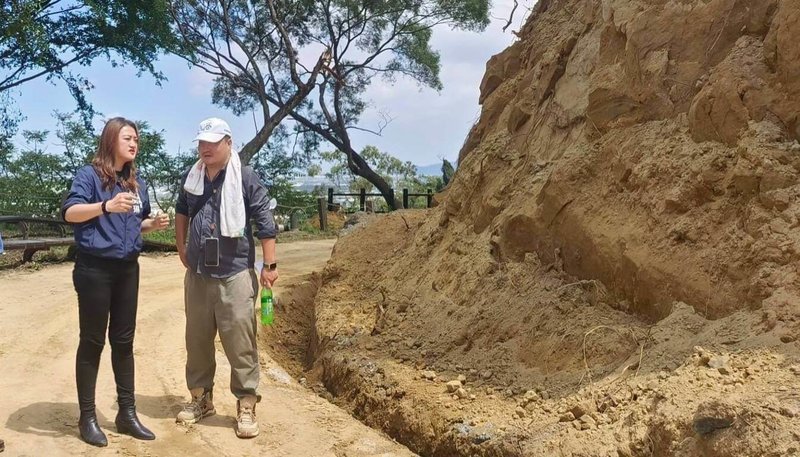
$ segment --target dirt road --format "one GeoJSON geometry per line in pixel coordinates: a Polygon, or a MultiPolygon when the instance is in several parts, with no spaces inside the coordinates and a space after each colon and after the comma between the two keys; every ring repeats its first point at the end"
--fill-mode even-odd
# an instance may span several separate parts
{"type": "MultiPolygon", "coordinates": [[[[103,450],[84,444],[77,435],[77,406],[74,379],[74,355],[78,340],[77,301],[71,278],[72,264],[49,266],[39,271],[8,273],[0,278],[0,437],[7,444],[3,456],[122,455],[160,456],[230,456],[253,455],[286,456],[392,456],[413,455],[406,449],[358,422],[346,413],[301,387],[262,350],[262,400],[257,409],[261,430],[260,436],[253,440],[239,440],[234,435],[235,399],[229,391],[229,366],[222,352],[218,350],[215,396],[217,415],[191,427],[176,426],[174,418],[186,396],[184,380],[184,318],[182,292],[183,270],[176,256],[142,257],[139,313],[135,346],[137,407],[143,421],[158,436],[154,442],[143,442],[115,433],[113,422],[116,413],[115,392],[108,344],[104,350],[97,390],[98,418],[109,439],[109,446],[103,450]]],[[[330,255],[333,240],[280,244],[281,276],[276,293],[311,272],[322,268],[330,255]]]]}

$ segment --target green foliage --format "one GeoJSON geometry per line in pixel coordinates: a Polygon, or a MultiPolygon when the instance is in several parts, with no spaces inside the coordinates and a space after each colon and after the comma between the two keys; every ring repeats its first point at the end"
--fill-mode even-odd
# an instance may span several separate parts
{"type": "Polygon", "coordinates": [[[293,209],[301,209],[307,213],[316,211],[316,201],[317,197],[313,194],[308,192],[296,190],[290,182],[286,181],[271,187],[270,194],[277,199],[279,205],[278,212],[288,214],[293,209]]]}
{"type": "Polygon", "coordinates": [[[364,96],[366,89],[379,77],[392,83],[397,77],[408,77],[422,85],[439,90],[443,87],[440,78],[440,57],[430,44],[433,29],[442,26],[460,29],[481,30],[489,23],[488,9],[491,3],[487,0],[334,0],[316,3],[312,21],[304,33],[310,33],[315,43],[325,43],[332,51],[334,58],[330,72],[326,73],[324,82],[329,89],[319,101],[304,107],[303,116],[318,123],[318,134],[325,129],[330,132],[343,141],[347,129],[357,126],[358,119],[366,107],[364,96]],[[325,115],[326,107],[332,118],[325,115]]]}
{"type": "Polygon", "coordinates": [[[32,261],[27,263],[22,262],[23,250],[8,251],[3,255],[0,256],[0,271],[16,269],[21,269],[27,271],[37,271],[49,264],[61,263],[70,258],[70,247],[66,246],[55,246],[47,250],[37,251],[34,255],[32,261]]]}
{"type": "Polygon", "coordinates": [[[443,163],[441,168],[442,174],[442,181],[443,187],[448,185],[452,178],[455,172],[453,165],[447,159],[443,159],[443,163]]]}
{"type": "Polygon", "coordinates": [[[150,232],[143,235],[143,238],[146,240],[173,245],[175,245],[176,241],[175,234],[175,230],[174,225],[166,229],[150,232]]]}
{"type": "Polygon", "coordinates": [[[67,181],[64,164],[59,156],[44,151],[44,144],[49,132],[45,131],[24,131],[23,136],[26,141],[25,147],[17,152],[12,149],[0,165],[0,214],[21,214],[48,217],[58,213],[62,196],[67,187],[67,181]]]}
{"type": "Polygon", "coordinates": [[[322,231],[317,227],[312,226],[314,225],[308,224],[304,224],[300,227],[300,231],[311,234],[317,235],[322,233],[322,231]]]}
{"type": "MultiPolygon", "coordinates": [[[[380,151],[377,147],[368,145],[359,154],[370,166],[377,173],[396,191],[396,197],[401,198],[402,189],[408,189],[410,194],[427,193],[429,188],[433,193],[440,191],[444,186],[442,178],[438,176],[427,176],[419,175],[416,166],[408,161],[404,162],[385,152],[380,151]]],[[[346,156],[339,151],[327,151],[320,153],[320,157],[323,161],[332,163],[330,170],[325,176],[339,188],[345,188],[352,193],[357,193],[363,188],[368,193],[375,192],[373,184],[363,178],[352,173],[346,164],[346,156]]],[[[424,197],[410,198],[409,207],[426,207],[426,201],[424,197]]],[[[384,201],[379,199],[376,203],[378,211],[389,209],[384,201]]]]}
{"type": "Polygon", "coordinates": [[[95,153],[97,138],[91,130],[87,129],[85,124],[79,120],[75,119],[74,115],[55,111],[54,116],[57,123],[56,136],[59,141],[59,145],[63,150],[62,154],[66,173],[69,177],[74,176],[78,169],[90,162],[95,153]]]}
{"type": "Polygon", "coordinates": [[[60,80],[66,85],[84,116],[84,121],[88,126],[94,111],[84,95],[93,85],[74,70],[76,66],[89,66],[95,59],[105,57],[115,66],[121,63],[130,64],[140,72],[147,72],[154,76],[157,82],[165,78],[154,67],[157,56],[165,50],[177,51],[178,43],[170,29],[166,0],[139,0],[135,1],[113,0],[96,1],[38,0],[7,0],[0,7],[0,95],[34,79],[60,80]]]}
{"type": "MultiPolygon", "coordinates": [[[[240,155],[244,163],[252,163],[253,158],[263,147],[272,148],[285,141],[272,141],[271,136],[281,134],[276,128],[288,116],[290,111],[297,108],[314,88],[314,82],[321,68],[323,48],[310,51],[308,61],[299,62],[296,46],[303,46],[308,43],[307,25],[314,1],[284,1],[270,0],[254,2],[239,0],[220,2],[200,2],[189,0],[170,0],[174,31],[185,45],[179,56],[215,77],[215,83],[211,94],[213,102],[230,110],[237,115],[253,113],[254,122],[258,123],[257,132],[240,147],[240,155]],[[277,13],[273,14],[272,5],[277,13]]],[[[292,150],[286,152],[293,155],[308,149],[290,146],[292,150]]],[[[295,136],[299,136],[297,130],[293,128],[295,136]]],[[[317,141],[302,139],[298,141],[317,141]]]]}
{"type": "MultiPolygon", "coordinates": [[[[54,116],[57,122],[55,135],[59,142],[55,145],[61,149],[55,153],[47,151],[46,145],[50,136],[49,131],[22,131],[27,144],[18,152],[13,146],[4,152],[0,148],[0,214],[33,215],[43,217],[58,217],[62,200],[69,188],[77,170],[90,162],[97,147],[98,135],[88,129],[72,115],[56,112],[54,116]]],[[[150,195],[162,209],[168,209],[174,205],[182,174],[197,157],[184,155],[169,156],[164,149],[163,132],[152,130],[146,122],[139,122],[138,126],[140,139],[139,152],[136,161],[140,176],[147,182],[150,195]]]]}
{"type": "MultiPolygon", "coordinates": [[[[412,182],[417,174],[416,166],[410,162],[404,162],[387,153],[380,151],[377,147],[369,145],[361,150],[359,154],[390,186],[397,187],[412,182]]],[[[363,188],[370,192],[374,190],[374,185],[365,179],[354,174],[347,165],[346,156],[339,150],[320,152],[320,159],[333,164],[326,177],[335,183],[337,187],[346,187],[353,192],[363,188]]]]}
{"type": "Polygon", "coordinates": [[[141,121],[137,123],[139,132],[139,152],[136,159],[136,163],[139,174],[146,182],[150,196],[157,205],[163,210],[168,210],[174,207],[180,187],[183,173],[197,160],[197,154],[180,154],[175,156],[167,154],[164,148],[164,143],[163,131],[153,131],[147,122],[141,121]]]}
{"type": "Polygon", "coordinates": [[[321,174],[322,174],[322,168],[320,164],[316,163],[311,163],[313,164],[309,165],[306,171],[306,174],[311,177],[315,177],[321,174]]]}
{"type": "MultiPolygon", "coordinates": [[[[294,167],[303,167],[324,142],[360,160],[349,139],[351,129],[360,128],[359,120],[367,106],[365,99],[368,87],[380,79],[391,82],[400,77],[410,78],[423,86],[441,90],[439,54],[430,46],[433,29],[439,26],[481,31],[488,23],[489,0],[269,0],[254,2],[239,0],[221,3],[186,0],[170,0],[175,26],[186,45],[180,56],[216,77],[211,101],[240,115],[252,112],[266,122],[289,113],[295,122],[271,133],[291,137],[291,141],[269,139],[267,156],[255,159],[257,168],[267,170],[267,164],[279,166],[280,171],[286,163],[270,156],[280,153],[280,145],[294,167]],[[299,80],[316,86],[300,105],[295,104],[299,80]],[[313,71],[323,50],[330,54],[324,69],[317,77],[313,71]],[[280,29],[286,30],[288,38],[279,33],[280,29]],[[301,71],[293,73],[295,63],[301,71]]],[[[264,128],[242,148],[242,156],[248,159],[262,149],[264,128]]],[[[359,166],[350,168],[372,180],[368,187],[387,188],[380,178],[359,166]]],[[[388,171],[393,178],[407,177],[410,173],[388,171]]],[[[265,171],[264,180],[271,182],[265,171]]]]}

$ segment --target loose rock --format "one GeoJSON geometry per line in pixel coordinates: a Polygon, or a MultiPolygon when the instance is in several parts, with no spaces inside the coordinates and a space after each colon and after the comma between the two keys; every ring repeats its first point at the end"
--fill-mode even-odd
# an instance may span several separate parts
{"type": "Polygon", "coordinates": [[[596,406],[593,401],[589,400],[584,400],[572,406],[569,410],[574,416],[577,419],[579,419],[586,414],[596,411],[596,406]]]}
{"type": "Polygon", "coordinates": [[[426,370],[421,372],[421,374],[424,379],[433,381],[437,376],[435,372],[431,370],[426,370]]]}
{"type": "Polygon", "coordinates": [[[730,374],[731,371],[728,364],[730,359],[726,356],[716,356],[709,359],[708,364],[709,367],[717,370],[721,374],[725,375],[730,374]]]}
{"type": "Polygon", "coordinates": [[[452,393],[457,391],[462,385],[460,381],[450,381],[446,383],[446,388],[448,393],[452,393]]]}
{"type": "Polygon", "coordinates": [[[709,435],[717,430],[730,427],[735,421],[737,414],[732,406],[716,401],[710,401],[702,404],[696,410],[693,421],[693,428],[696,433],[702,436],[709,435]]]}

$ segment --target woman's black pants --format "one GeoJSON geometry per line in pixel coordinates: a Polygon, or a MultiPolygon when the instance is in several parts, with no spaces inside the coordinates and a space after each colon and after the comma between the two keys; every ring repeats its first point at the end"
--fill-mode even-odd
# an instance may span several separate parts
{"type": "Polygon", "coordinates": [[[107,259],[78,253],[73,274],[73,283],[78,295],[79,311],[80,339],[76,360],[76,381],[81,415],[95,415],[95,390],[99,364],[104,345],[107,329],[111,350],[112,366],[117,388],[117,399],[120,409],[134,406],[134,369],[133,346],[138,299],[139,267],[137,259],[127,260],[107,259]]]}

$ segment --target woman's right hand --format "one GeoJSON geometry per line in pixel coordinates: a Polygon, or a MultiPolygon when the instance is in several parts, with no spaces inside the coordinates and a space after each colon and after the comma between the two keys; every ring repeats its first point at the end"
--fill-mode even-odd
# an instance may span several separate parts
{"type": "Polygon", "coordinates": [[[113,213],[125,213],[130,212],[133,207],[134,201],[132,194],[125,192],[121,192],[106,202],[106,211],[113,213]]]}

